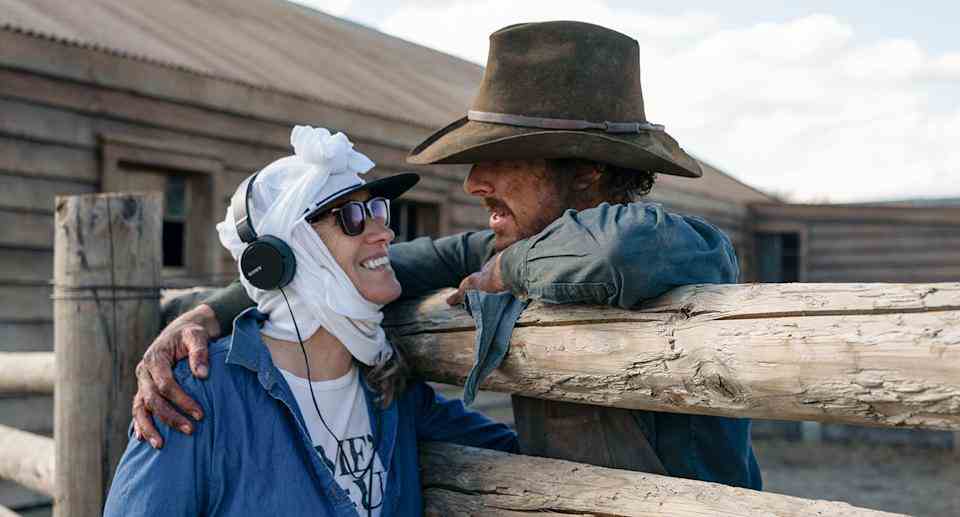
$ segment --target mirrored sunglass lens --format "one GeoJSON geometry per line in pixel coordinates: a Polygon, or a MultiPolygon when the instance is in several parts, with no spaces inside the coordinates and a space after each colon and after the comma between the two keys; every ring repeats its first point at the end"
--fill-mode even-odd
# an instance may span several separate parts
{"type": "Polygon", "coordinates": [[[355,235],[363,232],[364,225],[364,220],[365,216],[362,204],[356,202],[352,202],[345,205],[341,208],[342,219],[345,229],[348,234],[355,235]]]}
{"type": "Polygon", "coordinates": [[[368,206],[371,212],[372,218],[381,221],[385,226],[389,226],[389,214],[390,214],[388,201],[384,198],[374,198],[368,202],[368,206]]]}

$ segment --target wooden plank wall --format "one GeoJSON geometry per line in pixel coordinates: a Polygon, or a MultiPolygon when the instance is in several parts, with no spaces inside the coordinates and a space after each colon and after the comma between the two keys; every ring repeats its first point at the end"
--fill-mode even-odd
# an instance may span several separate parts
{"type": "MultiPolygon", "coordinates": [[[[222,184],[230,193],[243,178],[276,158],[292,153],[288,135],[293,124],[304,123],[345,131],[358,148],[379,164],[372,177],[412,170],[423,174],[423,181],[415,190],[420,197],[441,203],[442,232],[484,226],[486,215],[472,221],[466,216],[479,204],[471,199],[451,199],[451,192],[459,192],[465,167],[410,167],[404,161],[408,149],[430,133],[431,129],[332,108],[304,98],[278,94],[170,68],[159,67],[93,50],[58,44],[43,39],[0,31],[0,170],[0,269],[0,352],[52,350],[51,286],[53,251],[53,207],[55,195],[97,192],[101,186],[103,137],[114,137],[141,141],[173,153],[211,156],[223,163],[222,184]],[[82,66],[50,67],[50,63],[86,63],[82,66]]],[[[49,436],[53,431],[52,399],[42,396],[0,398],[0,423],[49,436]]],[[[0,493],[0,504],[22,505],[33,498],[4,486],[0,493]]]]}
{"type": "Polygon", "coordinates": [[[789,205],[754,205],[752,211],[755,216],[757,228],[795,226],[805,228],[806,234],[804,255],[806,264],[803,278],[808,282],[947,282],[960,280],[960,208],[897,207],[789,205]]]}

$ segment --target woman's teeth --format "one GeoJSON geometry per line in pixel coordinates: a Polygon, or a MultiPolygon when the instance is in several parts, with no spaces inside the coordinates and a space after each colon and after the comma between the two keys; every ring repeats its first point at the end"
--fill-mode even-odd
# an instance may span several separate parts
{"type": "Polygon", "coordinates": [[[368,260],[361,263],[362,267],[369,270],[377,270],[389,265],[390,261],[388,256],[384,256],[377,258],[368,260]]]}

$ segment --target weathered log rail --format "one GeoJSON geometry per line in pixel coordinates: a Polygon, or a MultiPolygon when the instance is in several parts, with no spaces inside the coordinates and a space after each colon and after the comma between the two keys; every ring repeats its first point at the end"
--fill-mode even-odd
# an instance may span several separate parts
{"type": "Polygon", "coordinates": [[[56,375],[54,354],[47,352],[26,352],[22,353],[0,353],[0,378],[0,394],[53,394],[56,375]]]}
{"type": "MultiPolygon", "coordinates": [[[[776,284],[687,286],[673,291],[636,310],[557,305],[533,304],[524,312],[514,332],[511,350],[502,365],[485,382],[482,388],[544,399],[635,409],[786,420],[807,420],[879,426],[960,430],[960,283],[936,284],[776,284]]],[[[473,361],[474,323],[462,308],[448,308],[440,294],[394,307],[385,324],[394,342],[402,347],[417,370],[431,380],[462,385],[473,361]]]]}
{"type": "Polygon", "coordinates": [[[665,476],[599,467],[561,460],[518,455],[441,443],[421,444],[420,452],[425,508],[425,515],[439,517],[454,515],[487,515],[509,517],[536,515],[623,516],[659,516],[663,515],[749,517],[761,515],[784,517],[875,517],[901,515],[859,508],[840,502],[811,500],[665,476]]]}
{"type": "Polygon", "coordinates": [[[55,492],[55,472],[54,439],[26,432],[6,426],[0,425],[0,478],[14,481],[21,485],[52,497],[55,492]]]}

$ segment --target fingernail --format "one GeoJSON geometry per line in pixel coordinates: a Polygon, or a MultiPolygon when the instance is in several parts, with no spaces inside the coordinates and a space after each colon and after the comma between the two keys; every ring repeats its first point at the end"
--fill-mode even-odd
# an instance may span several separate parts
{"type": "Polygon", "coordinates": [[[150,441],[151,446],[154,448],[159,448],[160,444],[159,445],[159,440],[155,438],[151,438],[150,441]]]}
{"type": "Polygon", "coordinates": [[[206,366],[204,365],[200,365],[197,367],[197,371],[198,375],[202,376],[206,376],[208,374],[208,370],[206,366]]]}
{"type": "Polygon", "coordinates": [[[179,427],[180,430],[185,434],[190,434],[192,431],[190,426],[185,424],[179,427]]]}
{"type": "Polygon", "coordinates": [[[191,413],[192,417],[196,420],[198,420],[202,419],[202,413],[199,412],[199,411],[195,411],[191,413]]]}

